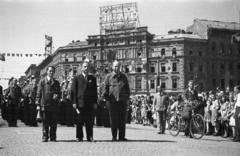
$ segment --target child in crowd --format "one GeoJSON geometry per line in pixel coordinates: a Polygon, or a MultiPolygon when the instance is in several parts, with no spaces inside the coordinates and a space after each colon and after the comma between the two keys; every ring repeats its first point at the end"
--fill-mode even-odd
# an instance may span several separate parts
{"type": "Polygon", "coordinates": [[[221,121],[222,133],[222,137],[227,138],[228,136],[229,121],[227,117],[229,109],[229,102],[227,101],[225,96],[222,96],[220,100],[221,108],[220,110],[221,114],[221,121]]]}
{"type": "Polygon", "coordinates": [[[219,97],[215,99],[212,101],[211,109],[210,107],[211,111],[211,121],[212,125],[214,128],[214,132],[213,136],[218,136],[219,134],[219,121],[218,119],[220,107],[219,100],[220,96],[216,96],[219,97]]]}
{"type": "Polygon", "coordinates": [[[215,99],[215,96],[213,92],[211,90],[209,93],[209,97],[206,104],[208,105],[205,107],[204,119],[206,123],[206,135],[210,135],[211,134],[210,130],[211,116],[211,108],[212,104],[215,99]]]}
{"type": "Polygon", "coordinates": [[[234,99],[234,94],[235,93],[231,92],[229,94],[229,108],[228,115],[229,121],[229,125],[231,129],[231,139],[233,139],[235,135],[235,119],[233,115],[234,115],[235,102],[234,99]]]}

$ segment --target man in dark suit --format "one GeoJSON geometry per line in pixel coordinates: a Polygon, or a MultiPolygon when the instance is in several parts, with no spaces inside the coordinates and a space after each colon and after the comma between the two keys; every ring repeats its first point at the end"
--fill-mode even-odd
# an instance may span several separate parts
{"type": "Polygon", "coordinates": [[[50,135],[50,141],[56,141],[57,122],[58,120],[59,101],[61,93],[60,86],[59,82],[53,78],[54,73],[55,71],[55,67],[51,66],[47,66],[47,75],[45,78],[41,79],[38,85],[37,90],[36,102],[38,111],[41,111],[42,120],[43,124],[43,135],[42,140],[43,142],[47,142],[50,135]]]}
{"type": "Polygon", "coordinates": [[[6,92],[6,96],[8,99],[7,113],[8,117],[7,119],[8,121],[9,127],[17,127],[17,120],[18,110],[22,95],[21,90],[21,89],[17,84],[17,79],[15,78],[12,79],[12,84],[9,85],[9,87],[6,92]]]}
{"type": "Polygon", "coordinates": [[[94,109],[97,109],[97,97],[98,99],[97,93],[97,89],[96,78],[93,76],[88,74],[89,70],[89,63],[87,62],[83,62],[81,70],[83,70],[81,74],[74,77],[72,85],[73,97],[73,107],[74,109],[79,111],[77,122],[76,133],[77,142],[79,142],[83,140],[83,125],[85,122],[86,131],[87,141],[94,141],[93,136],[94,109]]]}
{"type": "MultiPolygon", "coordinates": [[[[186,125],[185,136],[187,137],[189,136],[190,124],[190,123],[192,116],[191,108],[192,104],[195,100],[198,100],[198,94],[196,90],[194,90],[194,84],[193,80],[190,80],[188,83],[188,88],[184,90],[183,97],[185,104],[183,107],[183,109],[187,110],[191,110],[189,112],[189,117],[185,119],[184,119],[186,123],[185,127],[186,125]]],[[[190,137],[191,138],[192,138],[191,134],[190,137]]]]}
{"type": "Polygon", "coordinates": [[[118,134],[119,141],[128,141],[125,137],[126,121],[126,115],[127,107],[130,103],[129,99],[130,93],[129,84],[126,75],[120,72],[120,66],[119,62],[115,61],[113,63],[113,72],[109,73],[105,78],[104,84],[105,83],[104,91],[104,95],[106,100],[106,104],[109,109],[110,118],[112,135],[112,141],[116,141],[117,135],[118,130],[119,132],[119,136],[118,134]]]}

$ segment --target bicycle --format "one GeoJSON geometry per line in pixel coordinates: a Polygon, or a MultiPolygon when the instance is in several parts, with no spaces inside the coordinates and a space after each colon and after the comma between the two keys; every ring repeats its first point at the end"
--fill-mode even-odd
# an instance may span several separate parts
{"type": "MultiPolygon", "coordinates": [[[[190,134],[191,134],[193,138],[198,140],[202,138],[204,134],[205,130],[205,123],[203,118],[200,114],[196,114],[194,110],[199,104],[197,101],[194,101],[192,104],[192,108],[191,108],[193,115],[192,113],[192,118],[190,122],[190,134]]],[[[183,120],[181,111],[183,107],[183,105],[179,106],[181,107],[178,107],[176,112],[172,113],[169,115],[167,120],[169,127],[170,134],[173,136],[177,136],[180,132],[184,132],[186,130],[185,125],[185,121],[183,120]]]]}

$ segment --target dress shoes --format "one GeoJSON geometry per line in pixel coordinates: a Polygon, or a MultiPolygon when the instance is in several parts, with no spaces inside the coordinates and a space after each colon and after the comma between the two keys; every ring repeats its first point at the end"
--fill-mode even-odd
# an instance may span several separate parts
{"type": "Polygon", "coordinates": [[[48,139],[43,139],[42,142],[48,142],[48,139]]]}
{"type": "Polygon", "coordinates": [[[95,142],[95,140],[91,137],[92,138],[88,138],[87,141],[90,142],[95,142]]]}
{"type": "Polygon", "coordinates": [[[162,134],[162,132],[157,132],[157,134],[162,134]]]}
{"type": "Polygon", "coordinates": [[[206,135],[211,135],[211,132],[207,132],[207,133],[204,134],[206,135]]]}
{"type": "Polygon", "coordinates": [[[128,141],[128,139],[124,138],[119,138],[119,141],[128,141]]]}
{"type": "Polygon", "coordinates": [[[112,141],[117,141],[117,139],[116,138],[112,138],[112,141]]]}
{"type": "Polygon", "coordinates": [[[57,141],[55,137],[54,139],[50,139],[50,141],[55,142],[57,141]]]}
{"type": "Polygon", "coordinates": [[[78,142],[82,142],[84,140],[81,138],[77,138],[76,142],[77,141],[78,142]]]}

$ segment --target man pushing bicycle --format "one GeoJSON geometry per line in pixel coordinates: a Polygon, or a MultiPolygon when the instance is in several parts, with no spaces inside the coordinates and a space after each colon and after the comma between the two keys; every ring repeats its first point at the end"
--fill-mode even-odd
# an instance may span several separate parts
{"type": "Polygon", "coordinates": [[[190,128],[190,122],[192,118],[192,108],[194,101],[198,100],[198,94],[196,90],[194,90],[194,82],[193,80],[189,80],[188,84],[188,88],[184,90],[183,95],[184,102],[183,109],[182,113],[183,119],[185,122],[185,128],[186,126],[185,135],[186,137],[190,136],[190,138],[192,138],[191,133],[189,136],[190,128]]]}

